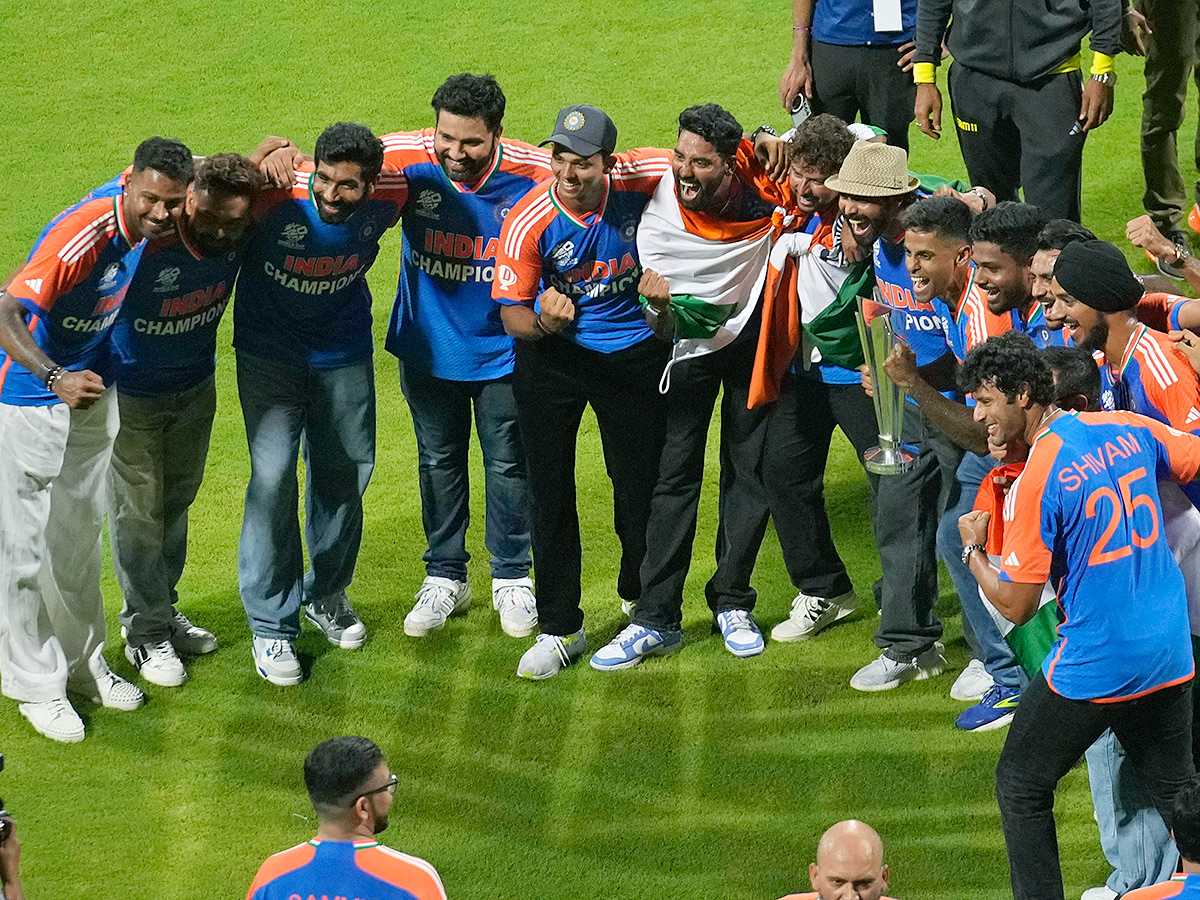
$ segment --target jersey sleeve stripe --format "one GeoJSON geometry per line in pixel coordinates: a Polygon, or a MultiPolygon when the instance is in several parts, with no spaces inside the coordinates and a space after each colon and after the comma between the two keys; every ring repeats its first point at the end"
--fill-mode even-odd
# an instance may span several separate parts
{"type": "Polygon", "coordinates": [[[503,251],[509,256],[515,258],[519,256],[520,249],[528,232],[549,212],[555,211],[548,191],[519,214],[508,232],[503,251]]]}
{"type": "Polygon", "coordinates": [[[1166,388],[1179,381],[1179,379],[1158,340],[1148,339],[1142,343],[1143,357],[1153,372],[1160,386],[1166,388]]]}
{"type": "Polygon", "coordinates": [[[110,210],[93,220],[72,238],[59,250],[58,255],[60,259],[69,264],[77,262],[96,244],[108,239],[116,225],[114,212],[110,210]]]}

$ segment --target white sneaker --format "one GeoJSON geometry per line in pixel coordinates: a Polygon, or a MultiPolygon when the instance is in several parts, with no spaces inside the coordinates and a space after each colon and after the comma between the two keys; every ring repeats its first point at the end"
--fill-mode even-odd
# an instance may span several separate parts
{"type": "Polygon", "coordinates": [[[404,630],[406,635],[417,637],[425,636],[431,631],[443,628],[449,616],[464,613],[469,609],[471,602],[469,585],[465,582],[427,575],[415,597],[416,603],[404,620],[404,630]]]}
{"type": "Polygon", "coordinates": [[[823,629],[852,614],[856,609],[856,600],[853,590],[832,598],[823,598],[801,592],[794,598],[789,617],[775,626],[771,632],[772,640],[786,642],[802,641],[813,637],[823,629]]]}
{"type": "Polygon", "coordinates": [[[726,648],[734,655],[741,658],[755,656],[762,653],[765,645],[761,632],[749,611],[740,609],[717,612],[714,622],[714,629],[722,634],[726,648]]]}
{"type": "Polygon", "coordinates": [[[255,635],[252,640],[252,653],[256,668],[261,677],[274,684],[284,686],[297,685],[302,679],[302,671],[292,641],[280,638],[262,637],[255,635]]]}
{"type": "Polygon", "coordinates": [[[994,680],[987,672],[982,661],[973,658],[956,679],[950,690],[951,699],[964,702],[978,702],[994,684],[994,680]]]}
{"type": "Polygon", "coordinates": [[[211,632],[193,623],[180,611],[175,610],[170,625],[171,632],[170,640],[177,653],[189,656],[205,655],[214,652],[217,648],[217,639],[211,632]]]}
{"type": "Polygon", "coordinates": [[[139,688],[117,675],[105,663],[103,672],[91,683],[68,682],[67,686],[68,692],[77,694],[105,707],[128,711],[136,709],[144,704],[145,696],[139,688]]]}
{"type": "Polygon", "coordinates": [[[889,690],[909,681],[926,679],[941,674],[946,664],[943,653],[944,647],[940,642],[936,642],[932,647],[909,662],[900,662],[883,653],[875,660],[859,669],[850,680],[850,686],[855,689],[868,692],[889,690]]]}
{"type": "Polygon", "coordinates": [[[532,579],[524,578],[508,579],[492,578],[493,607],[499,614],[500,623],[503,631],[513,637],[526,637],[535,632],[538,623],[537,612],[532,579]]]}
{"type": "Polygon", "coordinates": [[[20,703],[19,708],[20,712],[37,732],[53,740],[69,743],[79,742],[84,739],[85,731],[83,722],[66,697],[44,701],[20,703]]]}
{"type": "Polygon", "coordinates": [[[304,616],[318,626],[333,645],[343,649],[356,649],[362,646],[368,634],[365,626],[349,602],[344,590],[330,596],[314,599],[303,607],[304,616]]]}
{"type": "Polygon", "coordinates": [[[543,633],[538,635],[534,645],[522,655],[518,665],[517,677],[540,680],[554,676],[563,668],[578,660],[587,651],[587,640],[584,632],[582,628],[578,632],[565,636],[556,636],[543,633]]]}
{"type": "Polygon", "coordinates": [[[1105,885],[1086,889],[1082,894],[1080,900],[1115,900],[1119,895],[1105,885]]]}
{"type": "Polygon", "coordinates": [[[144,679],[154,684],[167,687],[181,686],[187,679],[187,673],[172,644],[168,639],[155,643],[148,643],[135,648],[127,644],[124,655],[144,679]]]}

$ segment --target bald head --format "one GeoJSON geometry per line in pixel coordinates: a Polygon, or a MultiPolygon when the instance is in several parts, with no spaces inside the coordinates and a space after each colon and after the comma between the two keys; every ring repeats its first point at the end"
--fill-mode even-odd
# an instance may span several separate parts
{"type": "Polygon", "coordinates": [[[881,839],[875,830],[861,821],[847,820],[835,824],[822,835],[817,848],[817,861],[809,866],[810,879],[821,900],[878,900],[887,888],[888,868],[883,863],[883,851],[881,839]]]}

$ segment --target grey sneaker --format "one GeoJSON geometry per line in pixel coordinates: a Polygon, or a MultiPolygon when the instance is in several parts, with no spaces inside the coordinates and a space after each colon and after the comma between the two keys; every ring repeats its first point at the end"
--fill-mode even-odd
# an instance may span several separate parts
{"type": "Polygon", "coordinates": [[[443,628],[450,616],[467,612],[472,602],[468,583],[440,577],[427,576],[415,597],[416,602],[404,621],[404,630],[406,635],[417,637],[425,636],[431,631],[443,628]]]}
{"type": "Polygon", "coordinates": [[[217,649],[217,639],[211,632],[191,622],[182,612],[175,610],[170,625],[170,641],[176,652],[188,656],[197,656],[212,653],[217,649]]]}
{"type": "Polygon", "coordinates": [[[303,607],[305,617],[320,627],[331,644],[344,649],[354,649],[362,646],[367,636],[367,630],[347,599],[345,591],[341,591],[336,594],[313,600],[303,607]]]}
{"type": "Polygon", "coordinates": [[[938,641],[931,648],[908,662],[901,662],[890,657],[886,651],[875,660],[859,669],[850,680],[850,686],[857,690],[869,692],[889,690],[909,681],[926,679],[941,674],[946,665],[943,645],[938,641]]]}
{"type": "Polygon", "coordinates": [[[532,578],[507,579],[493,578],[492,583],[493,608],[499,613],[500,623],[503,631],[510,636],[519,638],[531,635],[537,629],[538,619],[532,578]]]}
{"type": "Polygon", "coordinates": [[[252,640],[252,652],[256,669],[261,677],[274,684],[284,686],[297,685],[302,679],[302,670],[295,652],[292,641],[280,638],[262,637],[255,635],[252,640]]]}
{"type": "Polygon", "coordinates": [[[793,642],[806,640],[813,637],[822,630],[852,614],[856,608],[855,594],[851,591],[833,598],[823,598],[801,592],[793,599],[791,611],[788,618],[776,625],[771,632],[772,641],[793,642]]]}
{"type": "Polygon", "coordinates": [[[538,635],[534,645],[522,655],[518,665],[517,677],[540,680],[549,678],[557,674],[560,670],[581,658],[587,650],[587,640],[584,632],[581,628],[578,632],[565,636],[559,636],[542,633],[538,635]]]}
{"type": "Polygon", "coordinates": [[[951,699],[964,702],[978,702],[994,684],[993,678],[987,672],[982,661],[973,658],[956,679],[950,690],[951,699]]]}

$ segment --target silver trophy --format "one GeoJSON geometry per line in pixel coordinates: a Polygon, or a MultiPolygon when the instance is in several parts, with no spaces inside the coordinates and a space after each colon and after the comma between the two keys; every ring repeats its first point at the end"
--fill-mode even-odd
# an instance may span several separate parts
{"type": "Polygon", "coordinates": [[[902,444],[901,439],[905,394],[887,374],[883,364],[894,343],[894,337],[887,305],[883,303],[877,287],[874,302],[859,298],[859,307],[856,316],[864,357],[873,383],[873,400],[878,428],[879,445],[864,452],[864,465],[869,472],[880,475],[897,474],[910,470],[915,464],[918,452],[916,447],[902,444]],[[868,304],[881,314],[868,316],[868,304]]]}

